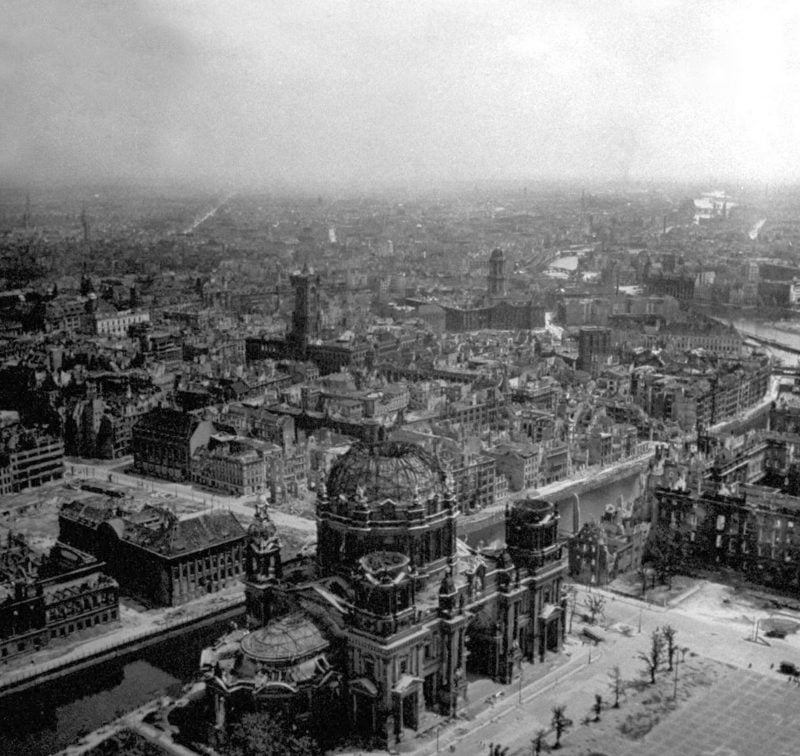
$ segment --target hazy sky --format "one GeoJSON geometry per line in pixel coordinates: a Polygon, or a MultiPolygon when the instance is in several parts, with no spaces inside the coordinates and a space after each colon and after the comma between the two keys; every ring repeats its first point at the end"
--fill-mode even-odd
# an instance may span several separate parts
{"type": "Polygon", "coordinates": [[[576,178],[800,180],[800,2],[725,0],[548,0],[356,1],[248,0],[182,1],[0,0],[0,174],[6,178],[72,180],[96,179],[177,180],[255,184],[358,181],[363,185],[424,180],[576,178]]]}

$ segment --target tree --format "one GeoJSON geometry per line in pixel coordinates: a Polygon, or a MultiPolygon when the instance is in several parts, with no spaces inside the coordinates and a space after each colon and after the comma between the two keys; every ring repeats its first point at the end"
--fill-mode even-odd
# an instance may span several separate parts
{"type": "Polygon", "coordinates": [[[597,616],[602,614],[606,603],[605,597],[595,594],[590,594],[585,598],[584,605],[590,613],[590,624],[594,624],[597,616]]]}
{"type": "Polygon", "coordinates": [[[614,701],[613,708],[619,708],[619,701],[620,697],[624,691],[624,682],[621,673],[620,667],[618,665],[613,667],[609,674],[610,680],[609,686],[614,696],[614,701]]]}
{"type": "Polygon", "coordinates": [[[566,706],[564,705],[558,705],[552,708],[552,718],[551,722],[556,734],[556,741],[552,749],[559,749],[561,746],[560,742],[562,735],[572,724],[572,720],[568,719],[565,714],[566,706]]]}
{"type": "Polygon", "coordinates": [[[646,663],[651,680],[651,684],[655,684],[655,675],[663,659],[664,645],[664,639],[659,629],[655,629],[651,635],[651,644],[648,652],[640,652],[637,657],[646,663]]]}
{"type": "Polygon", "coordinates": [[[602,711],[603,705],[603,700],[601,694],[595,694],[595,701],[592,707],[595,717],[594,722],[600,721],[600,716],[602,711]]]}
{"type": "Polygon", "coordinates": [[[682,541],[683,535],[681,528],[672,529],[666,523],[659,523],[651,532],[647,547],[648,558],[652,561],[661,582],[666,584],[670,590],[672,586],[672,578],[677,571],[683,557],[682,541]]]}
{"type": "Polygon", "coordinates": [[[535,738],[531,741],[532,745],[532,756],[541,756],[542,750],[549,750],[549,747],[546,742],[547,731],[543,729],[539,729],[536,733],[535,738]]]}
{"type": "Polygon", "coordinates": [[[573,583],[565,587],[565,590],[569,612],[569,623],[568,632],[572,633],[572,623],[576,609],[578,593],[577,588],[573,583]]]}
{"type": "Polygon", "coordinates": [[[670,625],[666,625],[660,630],[667,646],[667,651],[668,669],[670,672],[673,668],[673,660],[677,647],[675,640],[677,632],[675,628],[670,625]]]}
{"type": "Polygon", "coordinates": [[[321,750],[315,740],[308,735],[299,735],[282,717],[261,713],[246,713],[231,729],[226,743],[216,749],[222,756],[321,756],[321,750]]]}

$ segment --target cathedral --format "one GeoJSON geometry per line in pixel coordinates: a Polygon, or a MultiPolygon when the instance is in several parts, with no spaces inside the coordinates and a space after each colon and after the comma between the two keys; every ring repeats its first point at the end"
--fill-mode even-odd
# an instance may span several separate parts
{"type": "Polygon", "coordinates": [[[419,728],[425,710],[441,715],[456,715],[466,701],[468,675],[487,676],[507,685],[520,673],[522,660],[537,662],[561,648],[565,631],[562,583],[566,570],[566,546],[558,539],[558,512],[551,503],[540,500],[517,501],[506,513],[507,546],[493,551],[471,549],[455,535],[460,508],[451,474],[423,449],[415,444],[384,442],[373,444],[358,443],[335,462],[325,483],[319,486],[317,508],[318,533],[316,555],[282,560],[280,540],[263,502],[247,535],[245,574],[248,627],[235,629],[203,651],[200,663],[219,730],[238,712],[255,709],[281,711],[300,724],[337,717],[351,733],[374,738],[387,747],[419,728]]]}

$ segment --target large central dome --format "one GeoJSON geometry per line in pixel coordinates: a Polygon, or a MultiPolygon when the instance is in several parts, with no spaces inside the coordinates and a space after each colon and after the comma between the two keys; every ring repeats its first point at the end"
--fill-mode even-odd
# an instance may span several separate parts
{"type": "Polygon", "coordinates": [[[444,473],[434,457],[418,445],[408,443],[386,442],[371,444],[360,442],[352,446],[349,451],[334,462],[328,478],[327,489],[329,498],[333,500],[341,495],[351,501],[356,495],[359,488],[363,489],[367,501],[372,503],[390,499],[399,504],[409,504],[416,491],[424,501],[436,493],[443,493],[444,473]]]}

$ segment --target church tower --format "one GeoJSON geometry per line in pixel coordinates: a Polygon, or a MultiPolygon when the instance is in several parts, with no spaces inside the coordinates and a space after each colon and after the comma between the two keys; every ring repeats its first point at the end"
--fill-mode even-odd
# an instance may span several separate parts
{"type": "Polygon", "coordinates": [[[505,257],[503,251],[499,248],[494,250],[491,254],[489,262],[489,274],[487,279],[488,285],[488,300],[493,301],[504,299],[507,295],[507,286],[505,272],[505,257]]]}
{"type": "Polygon", "coordinates": [[[319,339],[321,327],[320,298],[319,294],[320,278],[306,265],[301,272],[291,276],[291,282],[295,295],[295,301],[292,322],[292,328],[289,337],[292,342],[305,348],[308,344],[319,339]]]}

